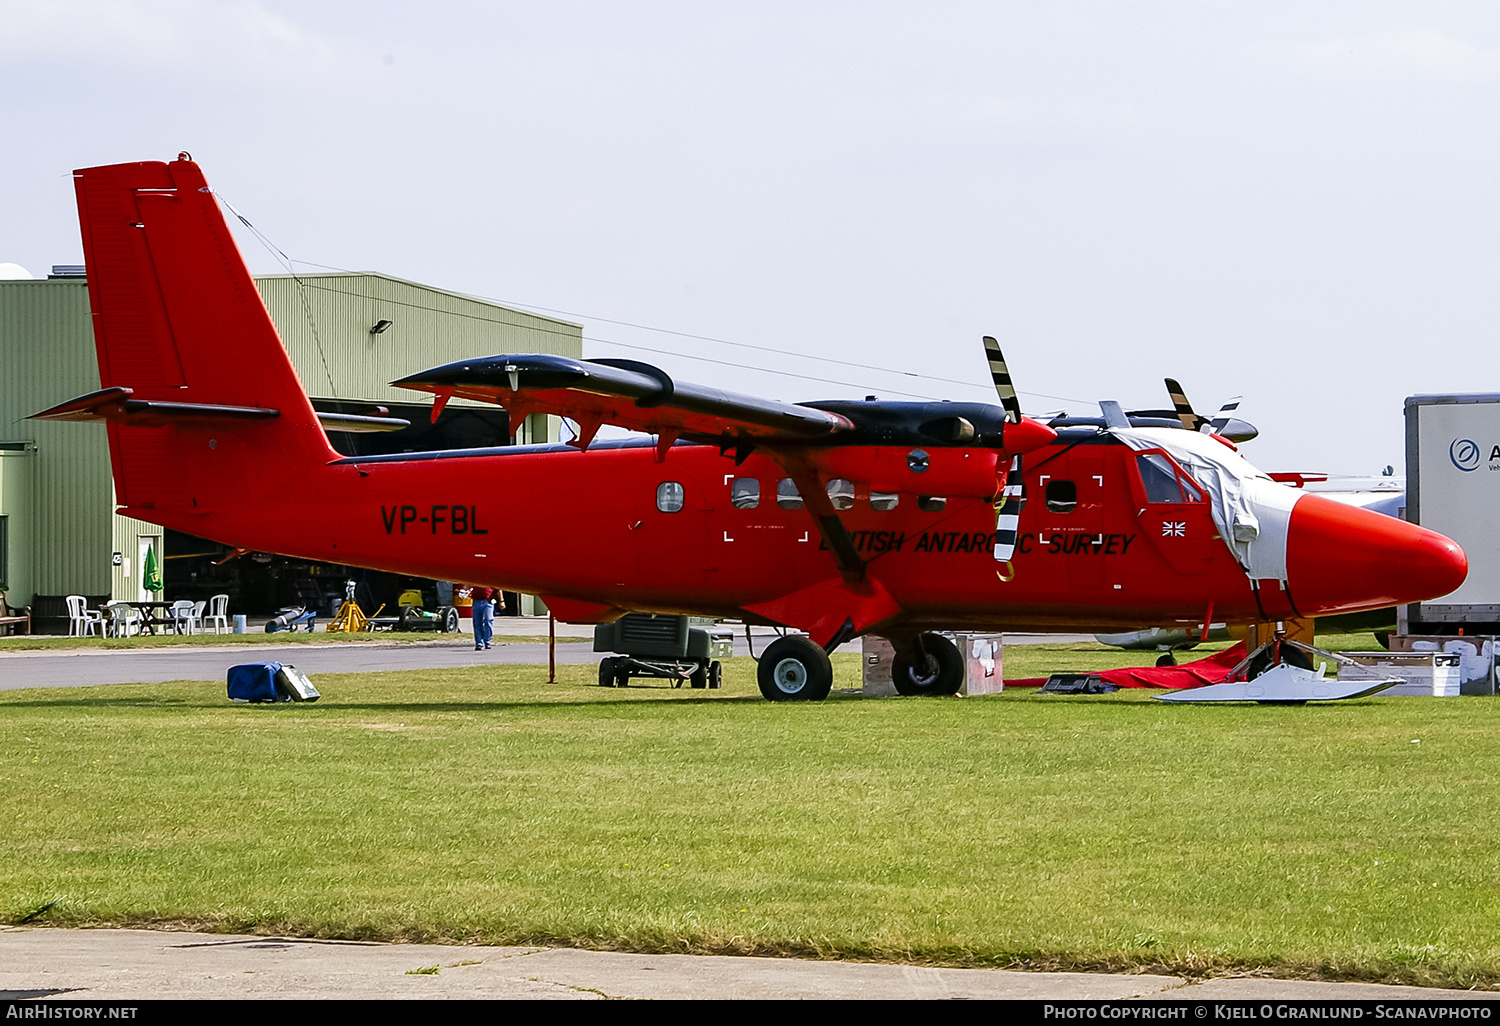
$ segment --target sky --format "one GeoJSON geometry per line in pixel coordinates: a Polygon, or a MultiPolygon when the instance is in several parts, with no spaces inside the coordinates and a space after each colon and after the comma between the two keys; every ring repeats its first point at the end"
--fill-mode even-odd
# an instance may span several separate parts
{"type": "MultiPolygon", "coordinates": [[[[1235,394],[1262,436],[1242,449],[1261,468],[1365,475],[1403,466],[1403,397],[1424,392],[1500,391],[1490,360],[1500,327],[1500,5],[1486,2],[1143,0],[1136,2],[736,2],[354,3],[152,0],[0,1],[0,92],[6,106],[0,158],[0,259],[44,275],[52,264],[82,263],[69,171],[80,166],[193,155],[217,190],[301,270],[365,269],[561,315],[584,325],[585,354],[656,362],[676,378],[790,401],[863,396],[991,401],[980,336],[998,336],[1028,412],[1094,413],[1101,398],[1136,408],[1168,405],[1162,377],[1176,377],[1203,414],[1235,394]]],[[[285,271],[278,256],[245,233],[240,244],[256,274],[285,271]]]]}

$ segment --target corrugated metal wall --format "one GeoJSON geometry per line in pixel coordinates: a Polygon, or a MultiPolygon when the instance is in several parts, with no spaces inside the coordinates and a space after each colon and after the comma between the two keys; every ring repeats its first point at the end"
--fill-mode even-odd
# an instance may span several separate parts
{"type": "Polygon", "coordinates": [[[258,277],[257,284],[308,392],[316,397],[414,402],[426,394],[388,386],[392,379],[466,357],[514,352],[542,352],[576,357],[581,355],[581,327],[376,274],[323,274],[319,275],[258,277]],[[379,320],[393,322],[381,335],[370,331],[379,320]]]}
{"type": "MultiPolygon", "coordinates": [[[[21,605],[33,594],[105,594],[133,600],[138,586],[137,537],[162,533],[159,527],[113,514],[114,500],[106,435],[91,425],[27,421],[29,414],[100,388],[85,281],[0,281],[0,441],[34,441],[37,451],[27,456],[26,486],[6,490],[0,501],[11,508],[10,555],[11,599],[21,605]],[[133,563],[129,581],[110,561],[115,551],[133,563]]],[[[305,387],[316,397],[412,402],[423,394],[388,387],[391,379],[468,356],[509,352],[542,352],[581,356],[581,327],[379,275],[339,274],[256,279],[305,387]],[[381,318],[394,322],[384,334],[370,335],[370,329],[381,318]]]]}
{"type": "MultiPolygon", "coordinates": [[[[27,518],[33,530],[11,533],[11,565],[25,569],[33,594],[102,594],[110,591],[113,495],[107,444],[103,430],[75,424],[26,421],[27,416],[51,405],[100,388],[86,287],[82,281],[0,282],[0,441],[34,441],[37,450],[30,458],[27,518]]],[[[16,589],[16,601],[30,601],[16,589]]]]}

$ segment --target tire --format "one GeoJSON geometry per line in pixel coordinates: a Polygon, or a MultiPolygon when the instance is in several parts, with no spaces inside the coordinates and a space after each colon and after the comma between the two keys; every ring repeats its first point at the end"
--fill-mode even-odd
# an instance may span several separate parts
{"type": "Polygon", "coordinates": [[[400,630],[407,631],[419,630],[423,620],[419,607],[408,606],[402,608],[399,618],[400,630]]]}
{"type": "Polygon", "coordinates": [[[963,656],[954,643],[940,635],[929,633],[919,636],[919,645],[913,645],[906,653],[898,652],[892,661],[892,679],[898,693],[905,696],[948,696],[957,693],[964,683],[966,668],[963,656]]]}
{"type": "Polygon", "coordinates": [[[612,657],[607,657],[600,662],[598,669],[599,683],[600,687],[616,687],[616,659],[612,657]]]}
{"type": "Polygon", "coordinates": [[[707,662],[698,663],[689,678],[692,689],[703,689],[708,687],[709,673],[707,662]]]}
{"type": "Polygon", "coordinates": [[[441,607],[437,610],[440,620],[440,632],[445,633],[453,633],[459,630],[459,617],[456,609],[452,607],[441,607]]]}
{"type": "Polygon", "coordinates": [[[1312,657],[1304,651],[1292,645],[1284,644],[1280,646],[1280,658],[1282,663],[1290,665],[1307,670],[1315,669],[1312,657]]]}
{"type": "Polygon", "coordinates": [[[1269,648],[1252,657],[1246,669],[1246,680],[1253,680],[1260,676],[1274,665],[1272,654],[1269,648]]]}
{"type": "Polygon", "coordinates": [[[708,675],[708,689],[720,689],[722,686],[722,662],[715,660],[710,663],[708,675]]]}
{"type": "Polygon", "coordinates": [[[832,667],[828,655],[818,646],[805,637],[783,637],[774,642],[765,649],[759,660],[757,671],[758,682],[762,695],[769,701],[820,701],[826,698],[832,686],[832,667]]]}

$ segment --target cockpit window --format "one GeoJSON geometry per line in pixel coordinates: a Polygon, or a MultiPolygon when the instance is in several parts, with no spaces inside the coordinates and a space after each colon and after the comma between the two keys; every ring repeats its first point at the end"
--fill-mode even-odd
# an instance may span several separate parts
{"type": "Polygon", "coordinates": [[[1155,503],[1203,502],[1204,498],[1201,489],[1161,453],[1146,453],[1137,456],[1137,463],[1148,502],[1155,503]]]}

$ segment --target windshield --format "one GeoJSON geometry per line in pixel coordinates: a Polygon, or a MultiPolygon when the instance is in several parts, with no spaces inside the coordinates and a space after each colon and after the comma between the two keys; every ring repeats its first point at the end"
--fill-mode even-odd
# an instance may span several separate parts
{"type": "Polygon", "coordinates": [[[1116,428],[1110,432],[1135,451],[1149,501],[1179,502],[1196,500],[1185,498],[1195,483],[1207,497],[1216,526],[1241,565],[1256,579],[1276,578],[1285,581],[1285,522],[1299,493],[1277,484],[1237,452],[1204,434],[1166,428],[1116,428]],[[1162,498],[1151,498],[1153,486],[1162,498]],[[1184,473],[1191,478],[1191,484],[1183,478],[1184,473]]]}
{"type": "Polygon", "coordinates": [[[1185,473],[1177,468],[1169,458],[1160,452],[1144,453],[1136,458],[1148,503],[1170,503],[1203,502],[1203,494],[1200,488],[1186,477],[1185,473]]]}

